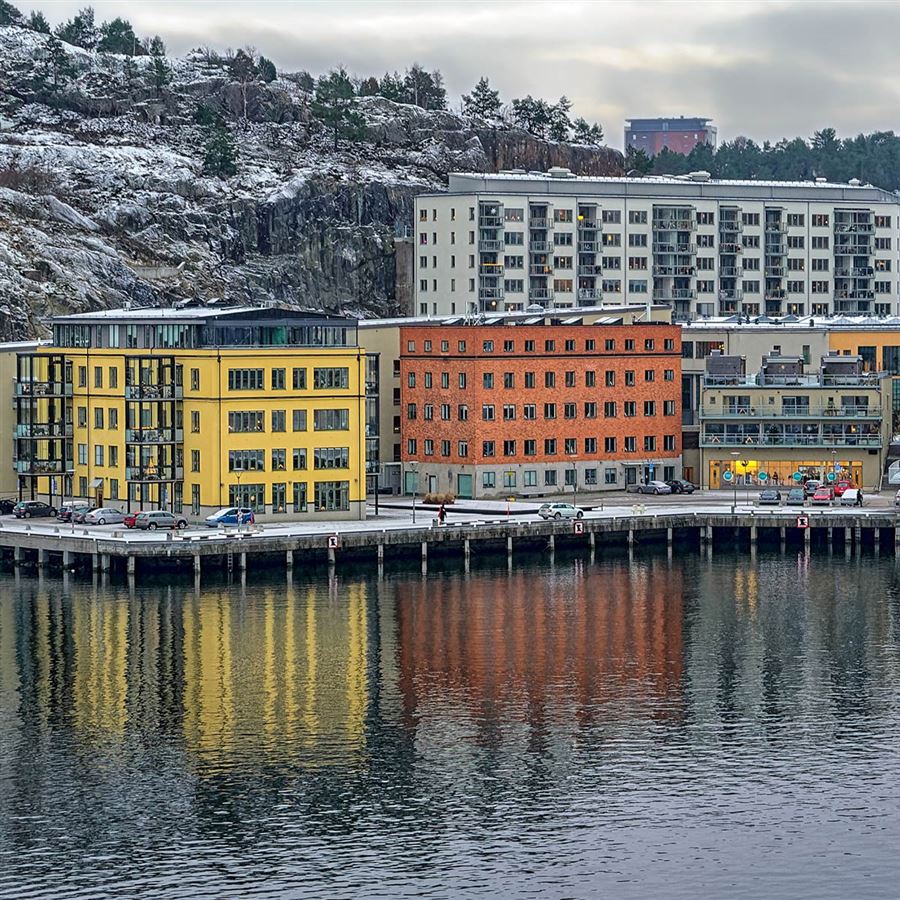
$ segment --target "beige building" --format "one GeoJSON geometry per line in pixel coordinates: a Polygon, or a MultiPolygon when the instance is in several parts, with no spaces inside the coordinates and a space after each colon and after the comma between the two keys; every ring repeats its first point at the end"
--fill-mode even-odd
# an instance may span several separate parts
{"type": "Polygon", "coordinates": [[[831,472],[868,491],[880,489],[885,451],[890,441],[890,381],[881,374],[865,372],[860,356],[826,354],[810,366],[803,356],[773,352],[765,355],[757,372],[747,373],[744,358],[715,352],[707,357],[700,402],[700,486],[712,488],[769,484],[786,486],[795,483],[795,476],[824,480],[831,472]]]}
{"type": "Polygon", "coordinates": [[[451,174],[447,193],[417,196],[415,219],[415,309],[418,314],[439,316],[527,310],[536,307],[568,308],[653,301],[669,304],[680,322],[711,315],[825,315],[835,313],[889,315],[898,311],[898,245],[900,241],[900,201],[895,194],[853,180],[849,183],[736,181],[712,180],[707,172],[639,178],[577,177],[567,169],[555,168],[545,173],[451,174]]]}

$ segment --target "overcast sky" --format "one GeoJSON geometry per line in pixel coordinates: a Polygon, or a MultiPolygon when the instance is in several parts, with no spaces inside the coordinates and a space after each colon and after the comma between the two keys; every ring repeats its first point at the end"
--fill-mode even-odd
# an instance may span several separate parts
{"type": "MultiPolygon", "coordinates": [[[[564,93],[574,102],[574,114],[602,122],[610,145],[622,148],[623,118],[682,114],[713,117],[721,140],[744,134],[759,140],[810,134],[821,127],[834,126],[842,135],[897,128],[895,112],[900,106],[900,55],[894,46],[900,29],[900,4],[885,2],[790,0],[712,2],[605,2],[601,0],[452,0],[310,0],[303,2],[268,0],[95,0],[97,21],[121,15],[131,20],[139,34],[159,33],[175,55],[197,46],[227,47],[254,46],[285,70],[306,69],[316,74],[340,63],[359,75],[402,69],[414,61],[442,71],[453,104],[483,73],[506,99],[527,94],[553,99],[564,93]]],[[[22,9],[41,8],[53,25],[73,14],[87,0],[14,0],[22,9]]]]}

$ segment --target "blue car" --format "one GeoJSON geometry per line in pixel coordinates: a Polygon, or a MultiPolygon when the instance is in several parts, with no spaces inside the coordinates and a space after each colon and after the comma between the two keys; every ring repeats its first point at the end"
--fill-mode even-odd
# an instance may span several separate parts
{"type": "Polygon", "coordinates": [[[210,527],[214,527],[240,524],[244,525],[253,524],[255,520],[255,516],[253,510],[246,508],[223,508],[205,518],[205,524],[210,527]]]}

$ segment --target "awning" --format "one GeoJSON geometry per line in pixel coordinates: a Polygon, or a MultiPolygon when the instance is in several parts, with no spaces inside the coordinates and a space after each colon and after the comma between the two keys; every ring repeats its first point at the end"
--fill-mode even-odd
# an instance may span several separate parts
{"type": "Polygon", "coordinates": [[[102,478],[94,478],[90,483],[90,489],[94,489],[102,487],[104,479],[102,478]]]}

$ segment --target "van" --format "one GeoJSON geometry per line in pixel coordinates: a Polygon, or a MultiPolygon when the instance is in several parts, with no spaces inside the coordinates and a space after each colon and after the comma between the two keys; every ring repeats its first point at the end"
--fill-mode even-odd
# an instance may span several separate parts
{"type": "Polygon", "coordinates": [[[854,488],[847,488],[840,497],[840,506],[863,506],[863,498],[861,490],[854,488]]]}

